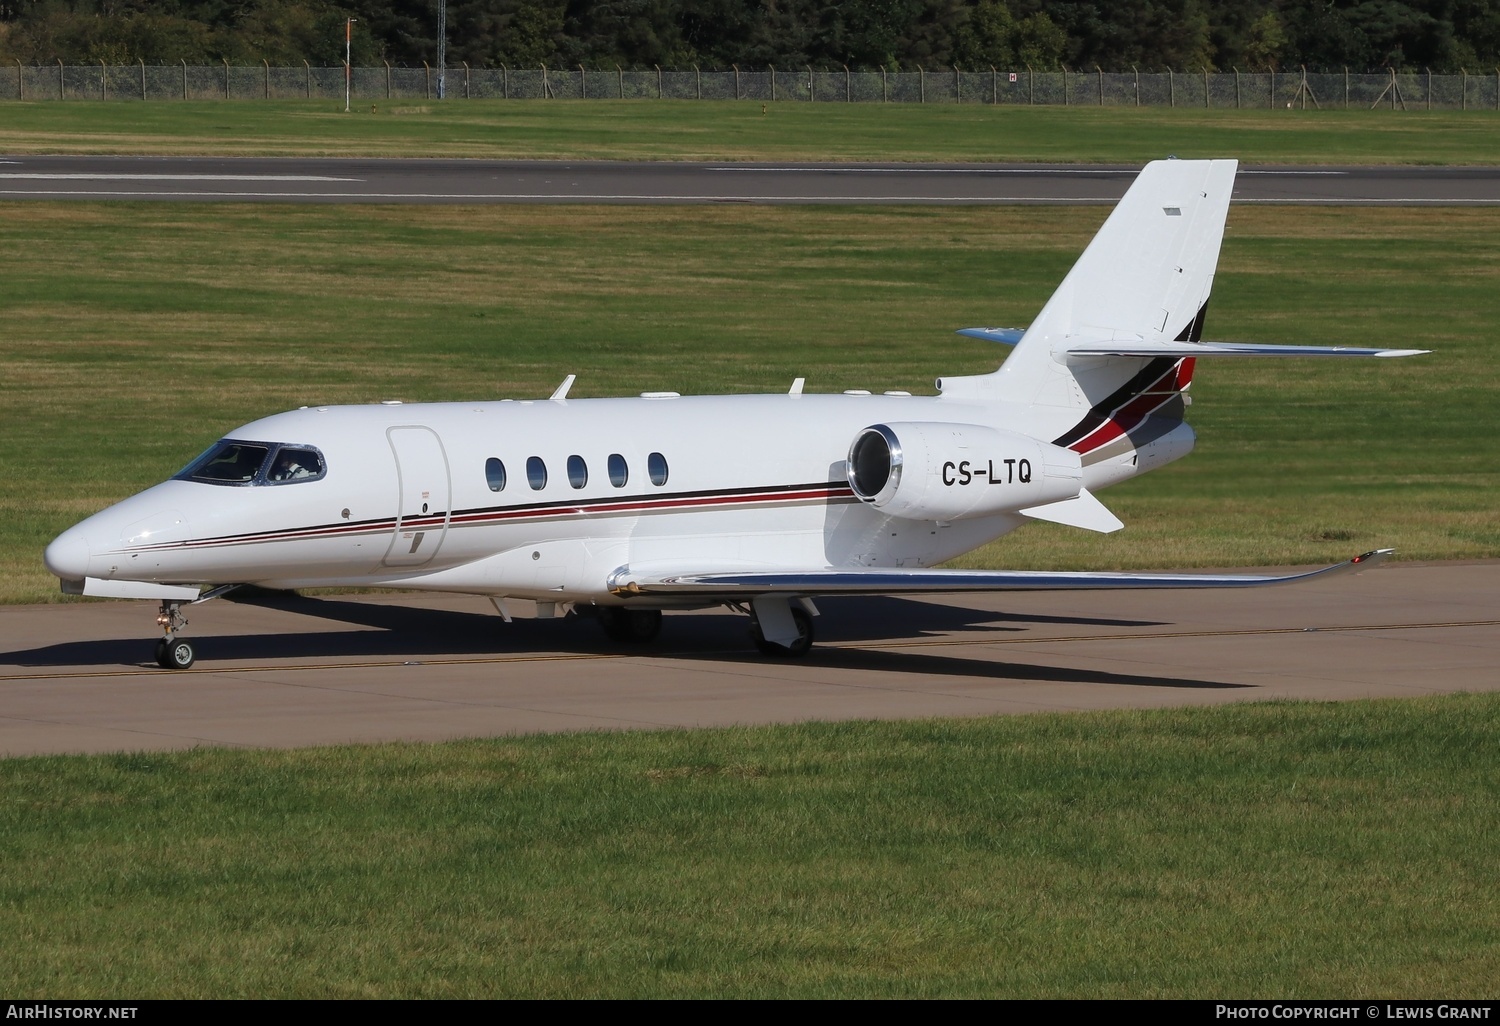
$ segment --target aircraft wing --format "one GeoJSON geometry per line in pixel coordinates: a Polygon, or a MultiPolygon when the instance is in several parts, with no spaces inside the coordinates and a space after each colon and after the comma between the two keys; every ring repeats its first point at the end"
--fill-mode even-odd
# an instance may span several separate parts
{"type": "Polygon", "coordinates": [[[1364,570],[1384,562],[1395,550],[1381,548],[1321,569],[1279,575],[1098,572],[999,571],[887,568],[756,569],[720,571],[621,567],[610,576],[610,588],[618,595],[710,595],[728,598],[775,594],[794,596],[826,596],[872,594],[1137,589],[1240,588],[1284,584],[1364,570]]]}
{"type": "Polygon", "coordinates": [[[1305,346],[1216,342],[1187,342],[1167,343],[1117,341],[1108,342],[1068,344],[1066,350],[1067,357],[1141,357],[1145,358],[1214,357],[1360,357],[1395,358],[1427,354],[1428,350],[1334,346],[1305,346]]]}

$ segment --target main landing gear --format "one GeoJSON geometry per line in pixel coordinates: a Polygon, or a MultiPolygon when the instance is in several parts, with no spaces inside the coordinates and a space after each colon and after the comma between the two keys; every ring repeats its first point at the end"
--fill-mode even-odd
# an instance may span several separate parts
{"type": "Polygon", "coordinates": [[[814,639],[814,630],[812,618],[802,607],[794,605],[790,609],[790,614],[797,633],[796,638],[784,644],[767,640],[760,623],[759,618],[752,609],[751,618],[750,637],[758,651],[765,656],[781,658],[798,658],[806,655],[811,649],[814,639]]]}
{"type": "Polygon", "coordinates": [[[164,630],[164,637],[156,643],[155,656],[157,664],[164,669],[188,669],[197,658],[193,645],[186,640],[176,637],[176,633],[187,625],[188,621],[182,613],[180,601],[162,600],[156,622],[164,630]]]}

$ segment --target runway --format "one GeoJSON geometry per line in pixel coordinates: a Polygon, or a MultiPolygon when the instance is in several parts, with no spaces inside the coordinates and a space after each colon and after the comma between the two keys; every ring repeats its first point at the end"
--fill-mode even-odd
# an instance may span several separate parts
{"type": "MultiPolygon", "coordinates": [[[[552,203],[629,204],[1112,204],[1118,200],[1140,168],[1136,166],[982,164],[786,164],[702,162],[622,162],[182,157],[0,156],[0,199],[32,199],[437,204],[552,203]]],[[[1234,202],[1333,205],[1500,205],[1500,167],[1245,167],[1238,173],[1234,202]]]]}
{"type": "Polygon", "coordinates": [[[134,602],[0,608],[0,756],[221,746],[300,747],[363,741],[425,740],[595,729],[655,729],[825,720],[907,718],[1192,705],[1271,699],[1337,700],[1496,689],[1500,680],[1500,560],[1470,563],[1388,565],[1366,574],[1281,588],[1206,592],[1079,593],[823,600],[818,645],[806,660],[766,660],[752,651],[743,617],[727,612],[669,614],[657,645],[628,652],[608,647],[596,625],[580,618],[502,622],[483,598],[398,595],[211,602],[189,610],[200,662],[190,671],[163,672],[150,662],[155,604],[134,602]]]}

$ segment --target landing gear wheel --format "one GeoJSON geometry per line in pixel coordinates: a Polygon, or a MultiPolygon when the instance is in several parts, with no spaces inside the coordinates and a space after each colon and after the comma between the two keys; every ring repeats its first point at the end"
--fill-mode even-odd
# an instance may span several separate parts
{"type": "Polygon", "coordinates": [[[662,624],[662,611],[653,609],[637,609],[602,606],[598,609],[599,622],[612,641],[623,644],[644,644],[653,641],[659,634],[662,624]]]}
{"type": "Polygon", "coordinates": [[[781,658],[798,658],[806,655],[811,649],[814,638],[814,630],[811,616],[804,610],[794,605],[790,611],[799,633],[797,639],[788,646],[768,641],[763,635],[758,621],[752,616],[750,633],[751,639],[758,651],[765,656],[781,658]]]}
{"type": "Polygon", "coordinates": [[[163,669],[187,669],[194,663],[196,656],[195,650],[190,642],[180,639],[169,640],[164,638],[156,644],[156,661],[163,669]]]}

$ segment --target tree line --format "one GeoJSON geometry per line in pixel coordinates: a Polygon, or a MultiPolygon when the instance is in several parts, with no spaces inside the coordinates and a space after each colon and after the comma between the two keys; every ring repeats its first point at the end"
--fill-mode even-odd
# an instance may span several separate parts
{"type": "MultiPolygon", "coordinates": [[[[1269,67],[1367,71],[1380,69],[1488,72],[1500,64],[1500,0],[447,0],[446,60],[450,65],[708,68],[775,66],[898,70],[936,67],[1140,70],[1263,70],[1269,67]]],[[[337,65],[343,61],[346,19],[353,18],[352,54],[355,65],[416,65],[437,60],[438,0],[0,0],[0,60],[28,63],[249,63],[337,65]]]]}

